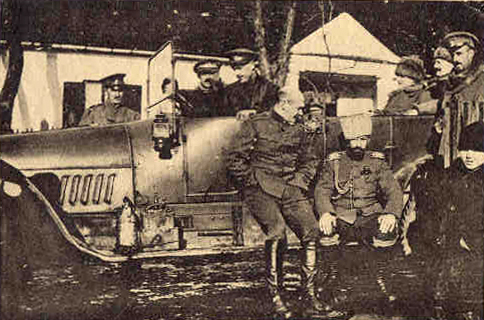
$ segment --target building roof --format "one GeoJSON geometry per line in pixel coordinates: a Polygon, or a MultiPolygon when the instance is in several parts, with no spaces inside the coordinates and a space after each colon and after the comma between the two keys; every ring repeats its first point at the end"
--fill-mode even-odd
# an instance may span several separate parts
{"type": "Polygon", "coordinates": [[[301,54],[331,56],[353,59],[357,59],[397,63],[400,59],[397,55],[390,50],[368,31],[348,13],[341,14],[294,45],[290,51],[294,54],[301,54]]]}

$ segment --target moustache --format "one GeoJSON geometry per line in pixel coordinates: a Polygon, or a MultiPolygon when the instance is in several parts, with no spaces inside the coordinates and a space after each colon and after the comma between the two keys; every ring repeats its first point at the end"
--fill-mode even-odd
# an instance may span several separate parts
{"type": "Polygon", "coordinates": [[[350,148],[350,150],[349,154],[351,158],[355,160],[360,161],[362,160],[365,154],[365,150],[363,148],[359,147],[354,147],[356,148],[350,148]]]}

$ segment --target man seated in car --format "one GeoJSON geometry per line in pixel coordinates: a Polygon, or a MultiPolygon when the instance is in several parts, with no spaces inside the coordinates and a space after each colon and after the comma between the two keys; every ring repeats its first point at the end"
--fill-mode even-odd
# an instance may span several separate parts
{"type": "Polygon", "coordinates": [[[102,93],[103,103],[92,106],[85,111],[78,126],[93,126],[127,122],[139,120],[141,115],[137,112],[123,105],[124,85],[125,85],[124,80],[125,74],[115,74],[99,80],[102,82],[102,93]]]}
{"type": "Polygon", "coordinates": [[[261,74],[259,67],[259,53],[245,48],[240,48],[230,51],[226,54],[229,59],[229,63],[237,78],[236,82],[231,84],[226,87],[225,98],[225,107],[229,115],[235,115],[242,120],[247,119],[253,113],[259,113],[269,111],[273,105],[278,101],[278,86],[273,83],[263,76],[261,74]]]}
{"type": "Polygon", "coordinates": [[[213,117],[226,115],[224,100],[224,86],[220,77],[221,62],[214,60],[203,60],[196,63],[194,67],[194,71],[197,75],[199,82],[199,84],[195,90],[182,90],[180,93],[189,103],[182,106],[183,114],[188,117],[213,117]]]}
{"type": "Polygon", "coordinates": [[[422,81],[425,76],[425,70],[422,60],[415,56],[408,56],[410,57],[405,57],[399,62],[395,71],[395,80],[399,87],[394,91],[390,93],[386,107],[381,112],[386,115],[419,115],[419,105],[432,100],[430,93],[423,86],[422,81]]]}

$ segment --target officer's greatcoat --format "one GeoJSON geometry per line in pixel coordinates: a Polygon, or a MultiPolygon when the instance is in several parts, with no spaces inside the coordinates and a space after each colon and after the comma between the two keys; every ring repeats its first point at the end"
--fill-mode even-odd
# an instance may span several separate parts
{"type": "Polygon", "coordinates": [[[185,90],[180,92],[188,101],[190,106],[182,105],[182,115],[193,118],[204,117],[213,117],[229,115],[224,104],[225,100],[223,84],[218,82],[216,85],[216,90],[203,90],[199,88],[195,90],[185,90]]]}
{"type": "Polygon", "coordinates": [[[90,107],[83,115],[81,120],[78,126],[93,125],[105,125],[109,124],[129,122],[141,119],[139,113],[134,111],[129,108],[121,106],[117,108],[111,107],[104,104],[99,104],[90,107]]]}
{"type": "Polygon", "coordinates": [[[444,216],[444,223],[442,227],[442,252],[433,252],[434,256],[442,255],[437,268],[431,271],[439,276],[435,285],[436,298],[448,300],[458,308],[473,305],[482,311],[484,298],[483,294],[484,241],[484,174],[482,166],[474,171],[468,171],[459,159],[448,169],[442,178],[443,182],[442,194],[444,195],[434,210],[441,212],[444,216]]]}
{"type": "Polygon", "coordinates": [[[405,88],[394,91],[389,95],[389,99],[385,108],[382,110],[384,114],[389,115],[398,115],[403,114],[407,111],[417,108],[421,104],[427,102],[431,100],[431,96],[429,91],[424,90],[423,85],[419,84],[411,86],[405,88]]]}
{"type": "Polygon", "coordinates": [[[449,167],[452,162],[457,158],[457,148],[461,131],[466,126],[478,121],[483,121],[484,113],[484,65],[480,65],[475,71],[470,73],[465,79],[459,81],[459,84],[445,92],[442,104],[444,110],[444,114],[443,118],[444,124],[439,150],[439,155],[443,156],[444,160],[444,166],[449,167]]]}
{"type": "Polygon", "coordinates": [[[240,131],[228,156],[228,170],[238,185],[240,189],[258,184],[267,193],[280,199],[287,185],[296,186],[307,191],[311,182],[315,175],[318,162],[318,151],[320,147],[320,134],[307,132],[302,123],[290,124],[274,111],[268,111],[257,115],[243,123],[240,131]]]}
{"type": "Polygon", "coordinates": [[[394,178],[390,169],[385,161],[384,155],[379,152],[366,152],[362,161],[356,161],[351,159],[346,152],[336,152],[329,155],[324,164],[316,183],[315,192],[315,211],[321,215],[327,212],[332,212],[339,218],[353,224],[358,215],[369,216],[375,213],[391,213],[400,218],[403,208],[403,193],[398,183],[394,178]]]}

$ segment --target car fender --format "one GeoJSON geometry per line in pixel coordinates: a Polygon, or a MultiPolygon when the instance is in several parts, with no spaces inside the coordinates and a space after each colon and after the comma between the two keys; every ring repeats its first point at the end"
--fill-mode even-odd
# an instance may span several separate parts
{"type": "Polygon", "coordinates": [[[2,251],[9,252],[19,245],[12,245],[17,242],[24,242],[22,249],[24,254],[32,256],[31,261],[40,259],[39,263],[43,263],[58,257],[72,257],[72,252],[80,252],[99,259],[110,262],[125,262],[126,257],[113,255],[109,253],[92,249],[78,237],[74,236],[62,218],[62,213],[39,189],[32,181],[11,165],[4,160],[0,160],[0,200],[0,210],[2,217],[2,231],[8,231],[2,234],[2,251]],[[15,233],[8,230],[12,227],[16,228],[15,233]],[[73,246],[78,250],[72,250],[73,246]]]}

